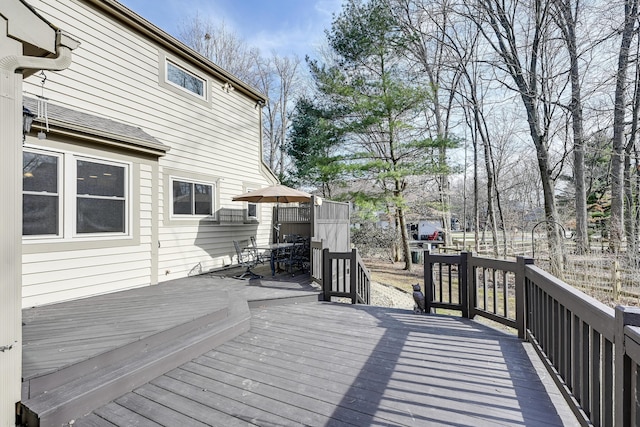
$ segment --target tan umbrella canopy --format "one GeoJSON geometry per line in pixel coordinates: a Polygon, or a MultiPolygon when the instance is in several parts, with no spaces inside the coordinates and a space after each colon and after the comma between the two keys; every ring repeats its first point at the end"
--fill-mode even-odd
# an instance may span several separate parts
{"type": "Polygon", "coordinates": [[[232,198],[233,201],[244,201],[254,203],[280,203],[303,202],[310,202],[311,195],[303,191],[297,190],[284,185],[279,184],[267,187],[242,194],[232,198]]]}
{"type": "MultiPolygon", "coordinates": [[[[232,198],[232,201],[244,201],[254,203],[276,203],[309,202],[311,198],[311,194],[291,188],[287,186],[278,184],[267,187],[246,193],[240,195],[232,198]]],[[[279,219],[279,206],[277,206],[274,219],[275,223],[274,228],[276,231],[276,242],[279,241],[280,228],[279,219]]]]}

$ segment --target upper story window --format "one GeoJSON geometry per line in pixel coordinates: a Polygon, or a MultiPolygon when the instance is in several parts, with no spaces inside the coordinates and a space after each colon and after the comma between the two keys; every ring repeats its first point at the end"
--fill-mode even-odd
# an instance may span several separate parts
{"type": "Polygon", "coordinates": [[[173,192],[172,205],[173,209],[172,212],[174,216],[213,216],[214,208],[214,196],[215,188],[213,184],[200,182],[182,180],[180,179],[172,179],[172,186],[173,192]]]}
{"type": "Polygon", "coordinates": [[[205,80],[167,60],[166,63],[166,77],[167,81],[197,95],[202,98],[206,98],[205,94],[206,80],[205,80]]]}

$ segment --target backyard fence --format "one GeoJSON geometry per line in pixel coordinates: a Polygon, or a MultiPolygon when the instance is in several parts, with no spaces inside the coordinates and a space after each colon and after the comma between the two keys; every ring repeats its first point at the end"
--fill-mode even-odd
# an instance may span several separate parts
{"type": "Polygon", "coordinates": [[[640,309],[619,306],[615,310],[586,295],[534,265],[531,259],[520,257],[515,261],[508,261],[477,257],[470,253],[455,255],[432,255],[425,250],[424,259],[424,278],[426,305],[429,312],[439,308],[460,310],[465,318],[481,316],[516,329],[519,337],[531,342],[580,421],[584,425],[607,426],[621,426],[636,425],[640,417],[639,369],[640,355],[640,309]]]}

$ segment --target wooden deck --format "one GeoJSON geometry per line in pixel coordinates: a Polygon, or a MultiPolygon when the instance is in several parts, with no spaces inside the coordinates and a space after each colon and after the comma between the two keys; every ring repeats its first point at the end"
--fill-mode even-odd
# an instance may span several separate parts
{"type": "MultiPolygon", "coordinates": [[[[226,312],[222,320],[206,319],[205,331],[240,312],[246,312],[247,325],[221,342],[205,341],[208,348],[170,368],[129,389],[82,417],[64,418],[72,412],[63,411],[50,419],[74,421],[73,426],[198,426],[202,425],[313,426],[451,425],[460,426],[544,426],[578,425],[559,393],[545,378],[544,369],[528,346],[515,337],[468,320],[452,317],[414,314],[403,310],[310,301],[319,293],[308,284],[306,276],[277,280],[242,282],[232,279],[201,276],[159,286],[156,292],[168,299],[162,312],[188,311],[191,318],[202,318],[200,308],[210,305],[214,312],[226,312]],[[226,296],[229,301],[245,301],[246,310],[234,308],[231,302],[226,309],[216,306],[226,296]],[[177,300],[191,297],[190,303],[177,300]],[[298,303],[278,305],[284,301],[298,303]]],[[[49,314],[39,308],[38,324],[27,317],[25,328],[52,325],[45,319],[54,312],[63,323],[67,315],[51,306],[49,314]]],[[[70,304],[77,310],[105,314],[112,311],[103,299],[97,306],[84,299],[84,304],[70,304]]],[[[25,358],[47,359],[38,354],[38,338],[28,343],[25,337],[25,358]]],[[[142,290],[136,290],[106,297],[117,307],[142,290]]],[[[146,295],[134,303],[149,306],[152,298],[146,295]]],[[[146,352],[135,349],[129,357],[140,358],[146,352]]],[[[48,336],[55,337],[61,334],[51,326],[48,336]]],[[[25,366],[28,372],[40,372],[35,366],[25,366]]],[[[57,339],[41,338],[49,345],[57,339]]]]}

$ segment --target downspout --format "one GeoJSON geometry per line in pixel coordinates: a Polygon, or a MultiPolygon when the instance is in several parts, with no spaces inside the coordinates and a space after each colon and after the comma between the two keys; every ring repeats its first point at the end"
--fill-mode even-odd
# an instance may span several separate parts
{"type": "Polygon", "coordinates": [[[6,70],[10,72],[20,72],[26,70],[51,70],[58,71],[66,69],[71,65],[72,59],[72,50],[78,47],[80,43],[58,30],[56,36],[57,57],[53,58],[42,58],[30,56],[16,55],[12,55],[0,58],[0,69],[6,70]]]}

